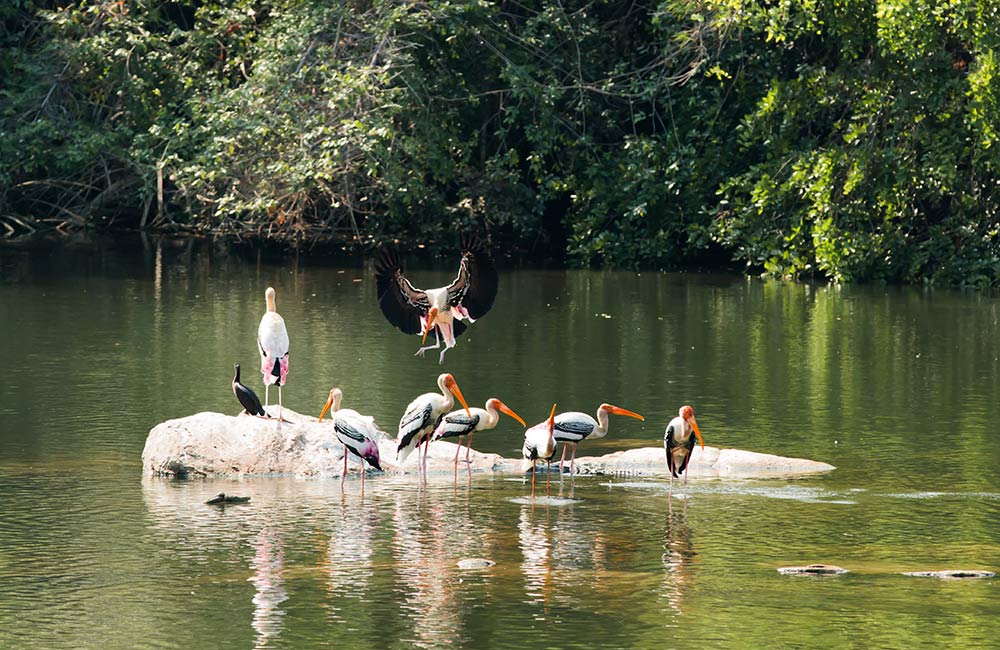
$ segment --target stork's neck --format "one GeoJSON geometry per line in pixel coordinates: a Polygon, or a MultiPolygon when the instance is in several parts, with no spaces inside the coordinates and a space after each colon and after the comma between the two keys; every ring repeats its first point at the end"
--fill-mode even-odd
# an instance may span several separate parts
{"type": "Polygon", "coordinates": [[[446,385],[446,375],[441,375],[438,379],[438,385],[444,399],[444,403],[443,410],[450,410],[454,404],[454,397],[446,385]]]}
{"type": "Polygon", "coordinates": [[[276,312],[276,307],[275,292],[273,288],[268,288],[265,294],[267,312],[276,312]]]}
{"type": "Polygon", "coordinates": [[[343,396],[342,391],[336,390],[333,395],[333,401],[331,407],[331,412],[337,412],[340,408],[341,403],[343,396]]]}
{"type": "Polygon", "coordinates": [[[597,411],[598,430],[594,432],[595,436],[593,437],[602,437],[607,434],[609,419],[609,413],[604,409],[600,407],[597,411]]]}
{"type": "Polygon", "coordinates": [[[499,420],[500,415],[496,407],[495,399],[491,399],[486,402],[485,409],[487,413],[487,417],[483,427],[488,429],[495,427],[499,420]]]}

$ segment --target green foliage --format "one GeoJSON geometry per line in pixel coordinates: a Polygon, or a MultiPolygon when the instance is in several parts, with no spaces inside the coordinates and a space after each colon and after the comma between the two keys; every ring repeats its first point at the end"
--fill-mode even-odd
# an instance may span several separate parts
{"type": "Polygon", "coordinates": [[[677,268],[707,250],[726,252],[746,266],[775,276],[1000,285],[997,201],[1000,166],[1000,8],[974,0],[711,0],[508,2],[261,0],[19,0],[0,5],[0,221],[10,231],[59,225],[182,228],[295,241],[326,239],[349,242],[449,240],[459,231],[485,227],[499,243],[515,248],[564,252],[577,265],[677,268]]]}

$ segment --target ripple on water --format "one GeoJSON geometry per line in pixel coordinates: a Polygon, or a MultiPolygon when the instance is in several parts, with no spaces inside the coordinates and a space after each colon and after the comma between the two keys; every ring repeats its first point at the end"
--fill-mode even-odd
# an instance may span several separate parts
{"type": "MultiPolygon", "coordinates": [[[[857,502],[838,492],[812,487],[791,485],[775,486],[755,486],[736,484],[689,485],[687,491],[689,496],[693,494],[718,495],[736,495],[761,497],[773,499],[792,500],[807,503],[818,503],[840,505],[853,505],[857,502]]],[[[652,490],[664,493],[669,492],[670,486],[657,482],[618,482],[604,484],[609,487],[652,490]]],[[[673,493],[673,497],[683,499],[683,494],[673,493]]]]}

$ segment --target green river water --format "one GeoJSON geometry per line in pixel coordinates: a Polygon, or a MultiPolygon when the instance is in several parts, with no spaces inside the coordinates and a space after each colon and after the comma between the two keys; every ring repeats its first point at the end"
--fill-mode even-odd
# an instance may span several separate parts
{"type": "MultiPolygon", "coordinates": [[[[261,258],[206,243],[138,240],[26,250],[0,248],[0,368],[0,648],[62,649],[91,648],[965,648],[1000,647],[1000,579],[949,581],[903,577],[899,572],[932,569],[1000,569],[1000,299],[990,294],[880,286],[844,288],[763,281],[734,275],[503,269],[496,306],[468,330],[442,365],[412,356],[420,341],[392,329],[377,310],[370,263],[261,258]],[[174,481],[143,476],[140,457],[147,433],[157,422],[202,411],[239,412],[230,388],[233,361],[243,362],[244,382],[262,394],[255,341],[266,286],[275,286],[291,340],[291,370],[283,402],[296,411],[317,415],[332,384],[344,388],[345,405],[369,414],[391,431],[411,397],[431,390],[441,369],[453,372],[472,406],[498,395],[533,424],[551,407],[591,412],[603,401],[641,412],[646,422],[614,417],[607,439],[581,443],[580,456],[661,444],[663,428],[682,403],[693,404],[707,444],[825,461],[838,468],[823,475],[765,480],[691,480],[687,507],[668,508],[665,480],[585,476],[554,487],[561,499],[532,502],[521,478],[484,476],[419,488],[414,475],[372,477],[361,497],[358,481],[277,478],[174,481]],[[776,567],[813,562],[836,563],[853,571],[830,579],[781,576],[776,567]],[[219,490],[252,496],[251,504],[218,508],[202,503],[219,490]],[[488,557],[497,565],[469,572],[456,564],[467,557],[488,557]]],[[[476,436],[477,449],[518,455],[522,430],[507,417],[495,431],[476,436]]],[[[454,275],[449,267],[410,273],[417,286],[441,286],[454,275]]]]}

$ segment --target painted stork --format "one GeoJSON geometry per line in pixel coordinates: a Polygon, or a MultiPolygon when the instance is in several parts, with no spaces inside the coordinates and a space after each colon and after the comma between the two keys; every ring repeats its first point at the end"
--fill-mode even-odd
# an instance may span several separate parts
{"type": "Polygon", "coordinates": [[[525,421],[498,398],[490,398],[485,405],[485,409],[472,408],[467,411],[461,410],[454,411],[445,415],[435,429],[431,439],[435,440],[452,437],[459,437],[454,463],[456,472],[459,452],[462,445],[462,437],[468,435],[467,442],[466,462],[469,462],[472,435],[477,431],[490,430],[496,427],[499,421],[499,411],[508,415],[519,422],[522,427],[526,426],[525,421]]]}
{"type": "Polygon", "coordinates": [[[458,274],[449,285],[435,289],[416,289],[405,276],[397,254],[390,250],[383,250],[375,269],[378,299],[381,310],[388,321],[406,334],[422,334],[422,346],[415,354],[421,356],[429,349],[438,349],[443,338],[445,345],[439,356],[439,364],[443,363],[445,353],[456,344],[456,336],[460,336],[468,326],[462,320],[467,320],[471,323],[485,315],[493,305],[498,289],[498,274],[488,251],[478,239],[463,238],[458,274]],[[432,328],[435,332],[435,345],[423,346],[432,328]]]}
{"type": "MultiPolygon", "coordinates": [[[[545,460],[550,471],[551,461],[554,456],[557,445],[554,436],[555,409],[557,405],[553,404],[552,410],[547,420],[526,429],[524,436],[524,443],[522,449],[523,458],[522,471],[526,471],[530,465],[532,472],[532,497],[534,497],[536,465],[539,460],[545,460]]],[[[550,494],[550,472],[547,470],[547,495],[550,494]]]]}
{"type": "Polygon", "coordinates": [[[576,450],[579,442],[588,438],[601,438],[607,435],[608,429],[608,414],[627,416],[644,421],[644,417],[640,414],[606,403],[602,403],[597,410],[597,420],[587,414],[580,412],[568,412],[559,414],[555,419],[554,434],[555,441],[563,443],[563,450],[559,465],[559,470],[561,474],[567,446],[572,445],[573,450],[571,458],[570,474],[573,474],[576,450]]]}
{"type": "MultiPolygon", "coordinates": [[[[472,415],[454,377],[449,373],[442,373],[437,380],[440,393],[425,393],[414,399],[407,407],[399,423],[397,439],[397,460],[401,465],[413,450],[418,448],[421,442],[429,443],[431,434],[437,426],[443,415],[451,409],[454,404],[454,397],[458,398],[468,416],[472,415]]],[[[424,463],[426,466],[426,445],[424,463]]]]}
{"type": "Polygon", "coordinates": [[[257,395],[240,381],[240,363],[234,363],[235,375],[232,382],[232,388],[235,395],[247,414],[262,417],[269,417],[261,404],[257,395]]]}
{"type": "Polygon", "coordinates": [[[272,287],[268,287],[265,292],[266,306],[267,310],[261,319],[258,330],[258,345],[261,358],[261,370],[265,387],[265,409],[269,402],[268,390],[270,385],[277,384],[279,395],[279,421],[283,421],[281,401],[281,387],[286,383],[289,370],[289,339],[283,318],[276,312],[275,291],[272,287]]]}
{"type": "Polygon", "coordinates": [[[686,500],[686,488],[687,476],[686,471],[695,443],[695,435],[702,449],[705,448],[692,406],[686,405],[679,408],[679,414],[669,422],[665,430],[664,443],[668,468],[671,474],[668,496],[672,495],[672,483],[674,478],[684,473],[684,496],[686,500]]]}
{"type": "Polygon", "coordinates": [[[320,422],[330,409],[336,437],[344,447],[344,466],[341,482],[342,488],[348,469],[348,456],[352,455],[358,459],[361,468],[362,486],[363,491],[365,472],[365,462],[375,469],[381,471],[377,439],[384,434],[375,423],[373,417],[362,415],[352,409],[340,409],[343,394],[341,389],[335,387],[330,390],[329,397],[318,418],[320,422]]]}

